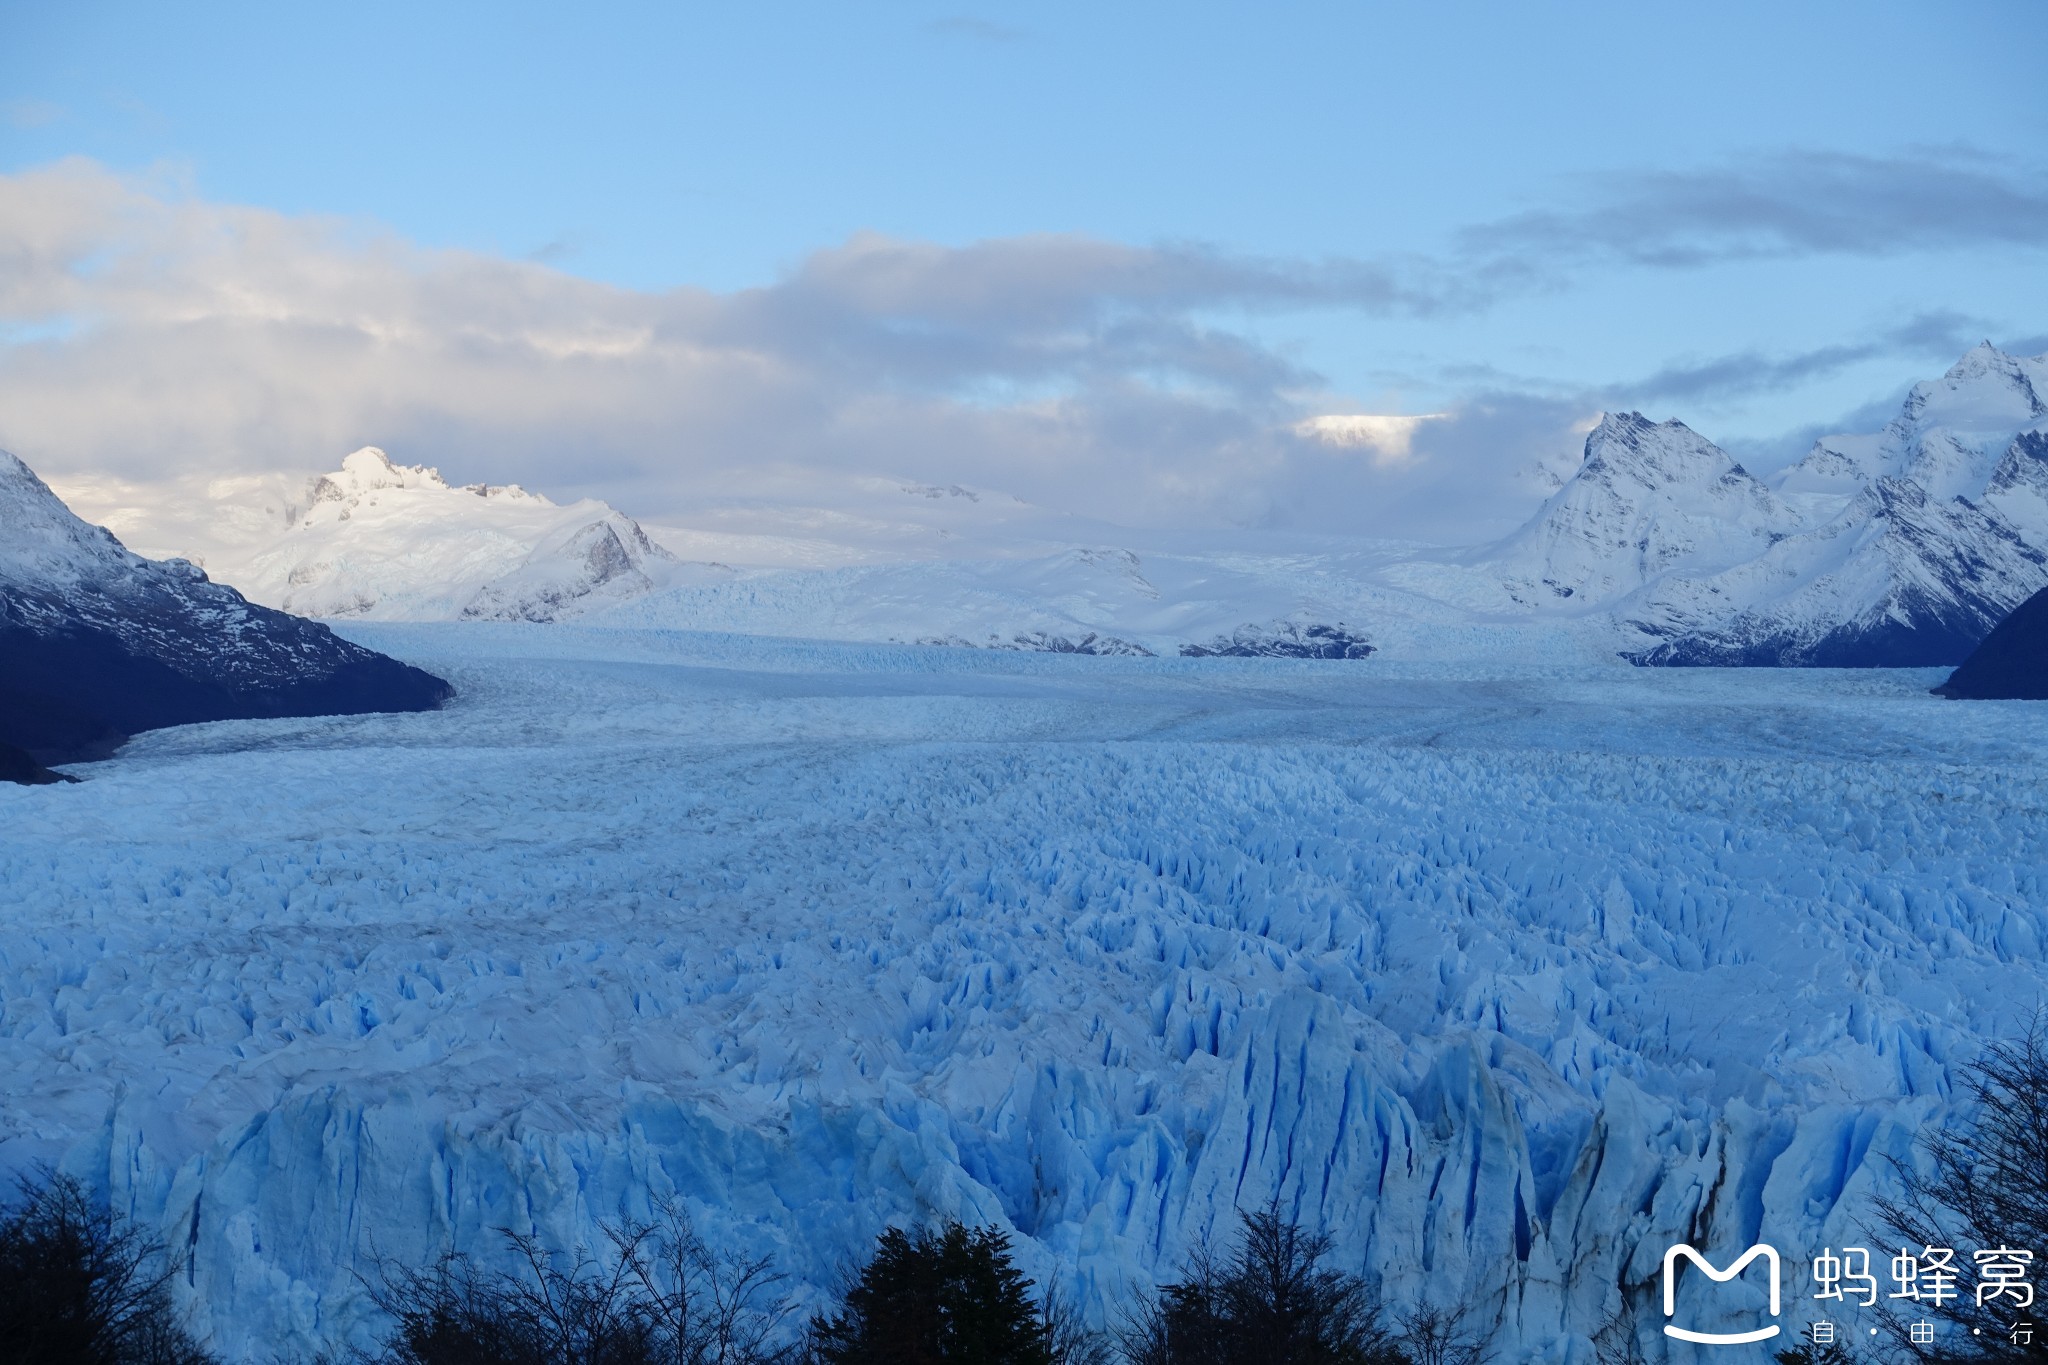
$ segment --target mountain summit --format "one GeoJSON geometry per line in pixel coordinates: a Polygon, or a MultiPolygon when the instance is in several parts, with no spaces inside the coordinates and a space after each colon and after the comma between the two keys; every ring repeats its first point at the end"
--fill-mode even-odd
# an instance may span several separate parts
{"type": "Polygon", "coordinates": [[[151,561],[131,553],[109,532],[81,521],[20,459],[0,451],[0,743],[17,746],[45,764],[102,756],[134,732],[205,720],[429,709],[451,691],[441,679],[341,639],[324,626],[254,604],[184,560],[151,561]]]}
{"type": "Polygon", "coordinates": [[[1883,432],[1823,437],[1800,462],[1768,481],[1755,478],[1723,451],[1678,422],[1652,423],[1637,414],[1608,415],[1588,437],[1582,465],[1526,526],[1472,562],[1493,572],[1520,610],[1608,617],[1620,632],[1624,657],[1646,665],[1920,666],[1957,663],[2020,603],[2048,583],[2048,358],[2010,356],[1987,343],[1970,350],[1939,379],[1917,384],[1883,432]]]}
{"type": "Polygon", "coordinates": [[[1581,467],[1526,525],[1487,553],[1516,600],[1534,609],[1569,601],[1574,610],[1612,603],[1672,573],[1710,571],[1750,560],[1799,523],[1797,514],[1723,450],[1678,421],[1654,423],[1637,413],[1606,414],[1587,438],[1581,467]]]}
{"type": "Polygon", "coordinates": [[[555,620],[635,597],[649,590],[674,557],[650,540],[636,522],[601,502],[586,499],[563,507],[515,484],[450,486],[434,467],[395,464],[381,449],[366,447],[347,455],[339,469],[311,479],[301,500],[287,505],[265,535],[209,554],[209,567],[257,599],[308,616],[414,620],[451,619],[555,620]]]}

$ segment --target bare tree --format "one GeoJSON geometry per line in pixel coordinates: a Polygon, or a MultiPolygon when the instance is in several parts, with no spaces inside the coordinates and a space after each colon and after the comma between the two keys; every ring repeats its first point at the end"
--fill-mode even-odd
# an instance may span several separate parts
{"type": "Polygon", "coordinates": [[[1887,1315],[1892,1337],[1908,1355],[1923,1361],[2048,1361],[2048,1303],[2032,1304],[2033,1290],[2005,1292],[1997,1281],[1996,1263],[1979,1262],[1975,1253],[2007,1251],[2006,1267],[2023,1267],[2030,1282],[2044,1269],[2033,1257],[2048,1252],[2048,1015],[2036,1013],[2023,1037],[1993,1045],[1963,1073],[1959,1091],[1977,1112],[1974,1126],[1923,1130],[1918,1146],[1923,1162],[1895,1162],[1902,1194],[1877,1202],[1880,1223],[1872,1245],[1896,1246],[1902,1256],[1919,1258],[1934,1248],[1954,1249],[1955,1298],[1937,1306],[1926,1294],[1911,1306],[1916,1318],[1947,1323],[1949,1329],[1927,1342],[1913,1342],[1906,1322],[1895,1312],[1887,1315]]]}
{"type": "Polygon", "coordinates": [[[1402,1317],[1397,1338],[1404,1354],[1415,1365],[1477,1365],[1484,1357],[1484,1346],[1466,1327],[1464,1313],[1425,1303],[1402,1317]]]}
{"type": "Polygon", "coordinates": [[[1048,1283],[1039,1301],[1039,1312],[1051,1365],[1114,1365],[1117,1355],[1112,1337],[1107,1333],[1089,1328],[1081,1316],[1078,1305],[1056,1277],[1048,1283]]]}
{"type": "Polygon", "coordinates": [[[1649,1365],[1648,1357],[1642,1347],[1638,1323],[1623,1305],[1605,1317],[1592,1339],[1598,1365],[1649,1365]]]}
{"type": "Polygon", "coordinates": [[[699,1238],[678,1206],[666,1201],[659,1208],[661,1223],[629,1223],[605,1228],[620,1265],[629,1269],[641,1300],[663,1340],[677,1344],[675,1359],[686,1365],[757,1365],[782,1359],[785,1354],[775,1343],[791,1317],[791,1304],[782,1287],[786,1277],[774,1271],[768,1258],[714,1254],[699,1238]]]}
{"type": "Polygon", "coordinates": [[[658,1222],[621,1221],[603,1226],[611,1255],[602,1260],[581,1247],[562,1266],[535,1236],[503,1230],[523,1267],[521,1273],[484,1272],[469,1257],[452,1253],[424,1271],[382,1264],[371,1296],[396,1322],[377,1360],[384,1365],[749,1365],[779,1365],[793,1355],[776,1341],[789,1332],[790,1306],[766,1260],[714,1253],[701,1241],[678,1206],[663,1205],[658,1222]]]}
{"type": "Polygon", "coordinates": [[[45,1171],[19,1181],[19,1201],[0,1218],[0,1365],[40,1365],[59,1361],[74,1365],[210,1365],[212,1360],[181,1325],[168,1293],[176,1269],[153,1240],[91,1198],[75,1178],[45,1171]]]}

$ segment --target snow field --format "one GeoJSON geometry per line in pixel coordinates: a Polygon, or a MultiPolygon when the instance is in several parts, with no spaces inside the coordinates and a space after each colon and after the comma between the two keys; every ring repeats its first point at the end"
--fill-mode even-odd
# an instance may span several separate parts
{"type": "Polygon", "coordinates": [[[1944,1107],[1952,1070],[2044,998],[2048,708],[1929,699],[1930,673],[1798,673],[1106,659],[819,645],[656,632],[438,626],[350,628],[349,635],[454,680],[461,696],[439,714],[217,724],[147,735],[74,788],[0,790],[0,1166],[49,1160],[88,1178],[191,1257],[182,1290],[231,1358],[365,1341],[376,1325],[357,1275],[378,1253],[421,1262],[449,1245],[496,1256],[495,1227],[535,1228],[565,1248],[673,1190],[714,1240],[771,1255],[816,1292],[890,1220],[943,1214],[1012,1228],[1029,1272],[1063,1279],[1099,1314],[1267,1197],[1322,1226],[1394,1302],[1473,1303],[1510,1359],[1568,1359],[1627,1287],[1648,1300],[1667,1241],[1735,1249],[1766,1236],[1789,1256],[1854,1239],[1873,1180],[1944,1107]]]}

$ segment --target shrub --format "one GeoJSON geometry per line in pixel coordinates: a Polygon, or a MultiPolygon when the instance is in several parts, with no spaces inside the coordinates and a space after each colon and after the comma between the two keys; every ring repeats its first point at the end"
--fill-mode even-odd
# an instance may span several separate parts
{"type": "Polygon", "coordinates": [[[788,1332],[789,1308],[765,1260],[715,1253],[699,1239],[680,1210],[667,1205],[659,1223],[624,1222],[605,1226],[609,1255],[602,1261],[581,1247],[566,1268],[557,1265],[534,1236],[505,1232],[523,1267],[519,1273],[484,1272],[465,1256],[450,1254],[425,1271],[385,1265],[372,1297],[396,1322],[375,1359],[381,1365],[741,1365],[779,1365],[793,1354],[776,1340],[788,1332]]]}
{"type": "Polygon", "coordinates": [[[1123,1332],[1124,1352],[1133,1365],[1405,1365],[1409,1358],[1396,1341],[1373,1294],[1361,1277],[1327,1265],[1331,1239],[1284,1220],[1274,1204],[1244,1216],[1238,1245],[1227,1260],[1218,1261],[1206,1248],[1196,1253],[1182,1282],[1164,1287],[1156,1300],[1145,1306],[1123,1332]]]}

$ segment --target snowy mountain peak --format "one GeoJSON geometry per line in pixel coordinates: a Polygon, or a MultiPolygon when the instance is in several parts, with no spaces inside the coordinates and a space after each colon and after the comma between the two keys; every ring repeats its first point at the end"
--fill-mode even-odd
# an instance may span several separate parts
{"type": "Polygon", "coordinates": [[[1938,380],[1915,385],[1892,428],[1905,439],[1938,425],[1965,432],[2000,431],[2009,434],[2014,427],[2048,416],[2048,406],[2042,403],[2034,382],[2039,363],[2008,355],[1987,341],[1967,352],[1938,380]]]}
{"type": "Polygon", "coordinates": [[[310,480],[305,497],[242,544],[216,547],[206,555],[210,570],[260,601],[308,616],[390,619],[490,618],[553,620],[645,593],[673,556],[652,542],[638,524],[601,501],[585,499],[564,506],[514,485],[451,486],[433,466],[399,464],[377,447],[363,447],[341,461],[340,468],[310,480]]]}
{"type": "Polygon", "coordinates": [[[309,485],[304,508],[296,509],[301,514],[324,502],[353,504],[365,495],[384,490],[407,490],[437,493],[456,491],[485,498],[523,501],[550,507],[556,504],[517,485],[471,484],[453,490],[437,468],[420,465],[398,465],[378,447],[363,447],[344,457],[339,470],[315,477],[309,485]]]}
{"type": "Polygon", "coordinates": [[[47,763],[103,753],[123,736],[162,726],[226,718],[421,709],[437,704],[449,690],[443,681],[337,638],[326,627],[253,604],[185,559],[151,561],[129,551],[108,531],[82,521],[23,461],[0,452],[0,742],[31,751],[47,763]]]}
{"type": "Polygon", "coordinates": [[[1676,419],[1655,424],[1638,412],[1605,413],[1587,439],[1581,475],[1613,473],[1654,489],[1676,484],[1697,484],[1750,477],[1730,455],[1676,419]]]}
{"type": "Polygon", "coordinates": [[[0,583],[40,582],[58,578],[74,581],[91,578],[112,568],[146,563],[126,550],[110,532],[79,519],[30,467],[9,452],[0,451],[0,536],[0,583]]]}
{"type": "Polygon", "coordinates": [[[1748,559],[1797,525],[1797,514],[1723,450],[1678,421],[1654,423],[1636,412],[1606,414],[1587,438],[1582,465],[1530,523],[1493,549],[1488,557],[1499,563],[1511,597],[1525,607],[1557,606],[1568,599],[1574,609],[1612,601],[1665,574],[1722,567],[1748,559]]]}
{"type": "Polygon", "coordinates": [[[1827,436],[1776,481],[1781,491],[1803,501],[1814,522],[1838,513],[1860,486],[1884,477],[1909,477],[1933,497],[1982,499],[2017,435],[2047,424],[2048,357],[2023,358],[2007,354],[1987,341],[1966,352],[1941,378],[1915,384],[1895,418],[1876,436],[1827,436]]]}
{"type": "Polygon", "coordinates": [[[1898,413],[1880,434],[1825,437],[1777,482],[1780,494],[1804,522],[1797,534],[1773,541],[1756,560],[1707,575],[1676,575],[1629,605],[1629,619],[1658,643],[1631,656],[1645,662],[1916,666],[1957,661],[2012,607],[2048,581],[2048,405],[2048,358],[2017,358],[1986,342],[1968,351],[1940,378],[1915,385],[1898,413]]]}
{"type": "Polygon", "coordinates": [[[397,466],[381,448],[364,447],[344,457],[340,470],[361,489],[389,486],[447,487],[437,469],[419,465],[397,466]]]}

